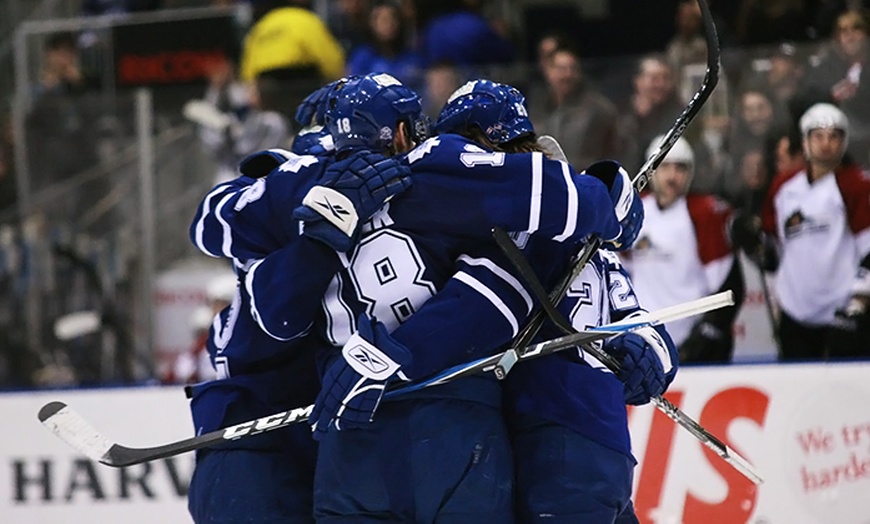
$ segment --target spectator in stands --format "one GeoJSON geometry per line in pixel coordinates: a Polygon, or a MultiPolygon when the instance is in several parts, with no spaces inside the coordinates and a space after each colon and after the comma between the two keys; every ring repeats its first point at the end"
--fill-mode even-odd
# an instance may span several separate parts
{"type": "Polygon", "coordinates": [[[726,146],[726,152],[729,158],[729,165],[726,169],[720,183],[715,192],[735,204],[742,194],[746,189],[745,182],[741,174],[746,154],[756,155],[753,161],[758,161],[758,155],[763,147],[768,135],[775,126],[788,122],[784,116],[776,115],[773,104],[767,93],[751,86],[741,93],[735,110],[736,116],[732,123],[726,146]]]}
{"type": "Polygon", "coordinates": [[[305,96],[327,82],[341,78],[345,68],[345,56],[342,47],[315,13],[310,10],[310,0],[252,0],[253,23],[243,42],[240,74],[243,81],[251,83],[258,78],[268,78],[281,83],[284,96],[278,109],[291,121],[295,109],[305,96]]]}
{"type": "Polygon", "coordinates": [[[422,82],[422,62],[419,54],[409,46],[409,29],[402,16],[401,7],[397,0],[377,0],[372,7],[369,17],[369,37],[368,42],[358,46],[350,55],[347,65],[347,73],[363,75],[374,72],[383,72],[388,73],[414,89],[418,89],[422,82]]]}
{"type": "Polygon", "coordinates": [[[771,51],[769,57],[769,66],[766,70],[762,71],[749,80],[748,85],[754,85],[767,94],[774,106],[775,113],[780,116],[786,117],[794,123],[800,115],[800,111],[797,115],[792,115],[792,103],[805,77],[805,61],[798,52],[796,45],[790,42],[782,42],[771,51]]]}
{"type": "Polygon", "coordinates": [[[814,39],[826,39],[832,37],[832,32],[836,27],[835,23],[838,16],[849,9],[870,9],[870,0],[815,0],[810,19],[812,20],[811,28],[814,39]]]}
{"type": "MultiPolygon", "coordinates": [[[[46,42],[38,83],[31,88],[32,105],[25,121],[25,141],[31,189],[37,191],[68,178],[98,164],[99,160],[96,147],[98,135],[97,121],[100,113],[100,101],[93,91],[93,83],[83,74],[79,65],[80,52],[75,34],[70,33],[58,33],[50,36],[46,42]]],[[[81,186],[60,204],[44,210],[50,218],[68,220],[72,217],[78,217],[94,201],[104,195],[95,193],[106,188],[88,187],[83,192],[81,186]]]]}
{"type": "Polygon", "coordinates": [[[833,104],[823,103],[811,106],[799,120],[806,168],[779,173],[770,188],[763,209],[763,228],[769,239],[774,239],[779,256],[775,292],[781,311],[778,333],[781,359],[788,360],[865,356],[870,355],[870,322],[867,317],[870,300],[870,180],[858,165],[851,163],[845,155],[851,129],[846,115],[833,104]]]}
{"type": "Polygon", "coordinates": [[[849,153],[861,164],[870,166],[870,94],[870,83],[867,70],[870,58],[868,32],[868,19],[862,11],[849,10],[837,17],[832,44],[819,57],[818,65],[812,68],[808,74],[808,91],[804,95],[808,102],[830,102],[841,108],[849,120],[850,128],[849,153]]]}
{"type": "Polygon", "coordinates": [[[744,46],[752,46],[776,44],[784,40],[793,41],[805,41],[809,39],[809,29],[811,21],[808,3],[804,0],[743,0],[741,5],[736,27],[738,44],[744,46]]]}
{"type": "Polygon", "coordinates": [[[678,78],[682,78],[682,72],[684,67],[689,64],[705,64],[707,55],[707,50],[700,7],[696,0],[680,0],[675,17],[676,33],[667,44],[666,55],[674,69],[678,78]]]}
{"type": "Polygon", "coordinates": [[[600,159],[616,157],[619,145],[617,120],[618,113],[613,103],[592,87],[583,74],[580,58],[576,50],[564,43],[559,43],[546,59],[544,67],[546,88],[531,91],[529,101],[529,116],[538,133],[551,135],[559,141],[570,163],[575,166],[587,166],[600,159]]]}
{"type": "Polygon", "coordinates": [[[187,103],[184,109],[185,116],[198,124],[198,136],[216,164],[215,185],[237,177],[239,164],[242,159],[253,152],[276,147],[289,149],[292,132],[288,119],[275,108],[282,103],[284,95],[284,85],[269,77],[258,77],[253,84],[241,83],[235,76],[235,69],[230,62],[214,63],[204,100],[195,100],[187,103]]]}
{"type": "MultiPolygon", "coordinates": [[[[727,230],[732,211],[729,205],[713,196],[689,192],[694,166],[694,153],[687,140],[679,138],[651,179],[652,192],[643,197],[645,220],[637,241],[625,258],[638,299],[651,311],[730,289],[734,292],[736,305],[742,303],[744,284],[740,265],[733,253],[727,230]]],[[[733,349],[732,325],[737,314],[737,306],[707,313],[701,316],[668,323],[667,328],[679,350],[681,362],[726,362],[731,360],[733,349]]],[[[665,136],[659,136],[653,140],[647,155],[651,155],[665,136]]]]}
{"type": "Polygon", "coordinates": [[[370,0],[340,0],[331,4],[327,21],[328,28],[339,42],[346,54],[350,53],[358,46],[366,42],[368,36],[370,0]]]}
{"type": "Polygon", "coordinates": [[[668,130],[684,108],[684,102],[680,99],[676,89],[673,69],[665,56],[657,52],[640,57],[633,79],[633,93],[626,104],[620,105],[622,112],[619,118],[619,135],[622,143],[618,157],[629,172],[636,172],[645,160],[643,155],[650,143],[652,138],[668,130]]]}
{"type": "Polygon", "coordinates": [[[448,62],[441,62],[430,65],[425,71],[425,86],[424,90],[425,96],[422,97],[424,106],[424,112],[433,121],[437,120],[438,115],[452,93],[462,85],[466,79],[456,66],[448,62]]]}
{"type": "Polygon", "coordinates": [[[460,67],[507,64],[515,59],[515,50],[513,45],[504,34],[500,33],[481,13],[483,0],[443,0],[433,3],[436,7],[427,12],[427,17],[421,20],[421,25],[419,49],[425,65],[448,62],[460,67]]]}

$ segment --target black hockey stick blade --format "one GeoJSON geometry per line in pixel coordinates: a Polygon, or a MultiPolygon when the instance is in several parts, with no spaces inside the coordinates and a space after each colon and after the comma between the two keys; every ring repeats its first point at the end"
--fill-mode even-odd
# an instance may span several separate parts
{"type": "Polygon", "coordinates": [[[307,420],[313,406],[293,409],[242,423],[205,434],[150,448],[132,448],[113,443],[102,435],[72,408],[61,402],[53,401],[42,407],[38,414],[39,420],[62,440],[85,456],[108,466],[121,467],[152,461],[211,446],[222,441],[229,441],[269,431],[307,420]]]}

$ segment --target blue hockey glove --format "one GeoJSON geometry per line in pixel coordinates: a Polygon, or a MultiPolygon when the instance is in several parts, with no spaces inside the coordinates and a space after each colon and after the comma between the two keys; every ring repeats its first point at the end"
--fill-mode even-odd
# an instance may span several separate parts
{"type": "Polygon", "coordinates": [[[317,89],[311,93],[300,103],[295,112],[294,119],[300,126],[305,127],[316,125],[321,125],[323,122],[323,112],[325,109],[325,103],[326,99],[336,82],[333,82],[317,89]]]}
{"type": "Polygon", "coordinates": [[[644,327],[615,337],[607,341],[604,347],[605,351],[620,360],[622,365],[617,377],[624,383],[625,403],[633,405],[642,405],[650,402],[651,398],[663,394],[674,377],[678,366],[677,350],[670,336],[662,326],[644,327]]]}
{"type": "Polygon", "coordinates": [[[304,198],[301,206],[294,210],[293,217],[304,222],[303,234],[321,241],[337,251],[346,252],[353,246],[358,238],[361,226],[368,219],[390,199],[411,186],[411,173],[409,167],[400,163],[398,158],[388,158],[376,153],[358,152],[343,160],[336,162],[329,167],[318,184],[311,189],[304,198]]]}
{"type": "Polygon", "coordinates": [[[310,419],[315,439],[319,439],[325,431],[365,427],[371,422],[389,381],[396,379],[401,367],[411,362],[411,352],[390,336],[384,324],[361,314],[358,330],[347,342],[342,349],[342,356],[331,365],[323,378],[321,390],[317,397],[310,419]]]}
{"type": "Polygon", "coordinates": [[[588,167],[583,173],[599,179],[608,187],[613,205],[616,218],[620,226],[619,234],[612,238],[604,238],[602,247],[606,249],[620,251],[629,249],[637,238],[643,224],[644,212],[643,205],[639,195],[635,189],[628,174],[617,161],[605,160],[594,163],[588,167]]]}

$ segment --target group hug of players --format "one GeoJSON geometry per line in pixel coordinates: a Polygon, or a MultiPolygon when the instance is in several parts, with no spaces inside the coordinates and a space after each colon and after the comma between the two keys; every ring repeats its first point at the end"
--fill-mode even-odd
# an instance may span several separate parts
{"type": "MultiPolygon", "coordinates": [[[[501,351],[524,326],[537,305],[527,285],[491,237],[494,226],[508,231],[548,290],[569,271],[574,256],[591,236],[604,242],[556,307],[579,330],[645,313],[615,252],[632,246],[641,227],[645,209],[625,170],[615,161],[601,161],[579,172],[540,147],[519,90],[487,80],[470,81],[453,93],[433,125],[423,113],[420,96],[388,74],[345,77],[312,93],[299,107],[295,118],[303,127],[290,150],[272,149],[250,155],[240,165],[240,177],[214,187],[202,200],[190,228],[191,239],[204,254],[230,260],[239,280],[233,303],[214,318],[207,346],[218,378],[192,387],[191,409],[198,434],[292,408],[315,404],[308,422],[199,451],[189,493],[189,509],[196,523],[365,523],[638,522],[630,499],[635,462],[630,447],[625,404],[643,404],[664,392],[678,370],[677,349],[664,327],[646,327],[605,340],[603,348],[623,364],[616,376],[579,348],[518,364],[502,382],[490,374],[475,375],[403,395],[385,396],[390,387],[501,351]]],[[[546,325],[539,335],[544,340],[562,333],[546,325]]]]}

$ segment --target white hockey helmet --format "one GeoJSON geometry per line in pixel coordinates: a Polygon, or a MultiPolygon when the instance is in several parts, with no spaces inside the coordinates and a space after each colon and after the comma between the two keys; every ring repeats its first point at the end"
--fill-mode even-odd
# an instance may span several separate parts
{"type": "MultiPolygon", "coordinates": [[[[799,128],[804,139],[806,139],[812,130],[829,128],[842,130],[844,134],[843,144],[841,154],[845,152],[848,145],[849,131],[849,124],[848,119],[843,111],[834,105],[829,103],[817,103],[806,110],[799,120],[799,128]]],[[[804,141],[804,153],[809,156],[809,151],[804,141]]]]}
{"type": "Polygon", "coordinates": [[[819,103],[810,107],[800,118],[799,125],[802,135],[807,136],[812,129],[829,128],[839,129],[843,131],[848,138],[849,128],[848,118],[839,108],[832,104],[826,103],[819,103]]]}
{"type": "MultiPolygon", "coordinates": [[[[661,163],[680,163],[687,164],[691,174],[694,170],[694,155],[692,147],[685,138],[681,137],[674,143],[672,148],[663,159],[661,163]]],[[[650,144],[646,152],[646,158],[650,157],[655,153],[659,146],[665,140],[665,135],[659,135],[651,140],[650,144]]]]}

